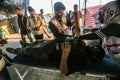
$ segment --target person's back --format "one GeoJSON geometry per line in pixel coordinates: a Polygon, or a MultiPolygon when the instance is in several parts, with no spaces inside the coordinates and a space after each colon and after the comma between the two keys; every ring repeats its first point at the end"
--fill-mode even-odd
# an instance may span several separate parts
{"type": "Polygon", "coordinates": [[[80,36],[80,27],[82,23],[81,22],[82,15],[80,11],[78,11],[78,5],[76,3],[74,6],[74,12],[71,13],[71,22],[73,27],[72,32],[73,32],[73,36],[77,35],[75,36],[78,37],[80,36]]]}

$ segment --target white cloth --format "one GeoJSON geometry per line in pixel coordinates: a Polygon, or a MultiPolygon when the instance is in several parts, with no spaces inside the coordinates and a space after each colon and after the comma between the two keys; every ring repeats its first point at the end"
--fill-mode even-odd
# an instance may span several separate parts
{"type": "Polygon", "coordinates": [[[104,41],[103,46],[104,46],[110,50],[108,52],[110,55],[115,61],[119,66],[120,64],[120,38],[118,38],[113,36],[111,37],[110,37],[106,39],[104,39],[104,41]],[[118,54],[113,54],[116,53],[118,54]]]}

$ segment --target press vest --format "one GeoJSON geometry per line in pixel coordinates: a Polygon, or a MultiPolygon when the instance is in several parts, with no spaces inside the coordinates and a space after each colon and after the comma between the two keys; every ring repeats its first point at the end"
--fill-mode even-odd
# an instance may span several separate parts
{"type": "Polygon", "coordinates": [[[59,32],[60,33],[65,34],[66,36],[67,32],[67,28],[63,22],[62,21],[60,22],[54,17],[53,17],[50,22],[54,24],[56,28],[59,32]]]}

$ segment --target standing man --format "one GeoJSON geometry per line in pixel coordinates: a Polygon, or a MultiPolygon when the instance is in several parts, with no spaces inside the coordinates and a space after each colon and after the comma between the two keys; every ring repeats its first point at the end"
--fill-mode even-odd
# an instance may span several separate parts
{"type": "Polygon", "coordinates": [[[28,19],[28,25],[30,28],[36,40],[43,39],[43,26],[41,17],[37,15],[35,11],[32,7],[30,9],[28,6],[28,10],[30,14],[30,17],[28,19]]]}
{"type": "Polygon", "coordinates": [[[33,43],[33,40],[28,29],[26,25],[27,25],[27,16],[23,15],[22,11],[18,8],[16,8],[15,11],[18,17],[18,23],[20,30],[22,40],[25,44],[27,41],[26,40],[26,36],[28,36],[28,37],[31,43],[32,41],[33,43]]]}
{"type": "Polygon", "coordinates": [[[65,5],[64,7],[63,3],[59,2],[57,2],[54,4],[54,8],[55,16],[50,20],[49,24],[49,28],[50,28],[52,32],[55,37],[55,38],[64,37],[66,34],[67,29],[65,24],[64,23],[63,19],[62,18],[64,14],[65,9],[65,5]]]}
{"type": "Polygon", "coordinates": [[[61,61],[59,61],[60,63],[60,65],[61,73],[68,72],[66,70],[67,66],[63,64],[67,64],[66,60],[67,58],[63,56],[65,51],[66,54],[68,54],[71,48],[70,47],[69,45],[67,49],[64,48],[64,51],[63,48],[65,46],[61,46],[61,43],[65,41],[67,33],[67,28],[64,21],[66,19],[62,17],[64,17],[64,12],[66,8],[65,8],[64,4],[60,2],[56,2],[54,5],[54,9],[55,15],[50,21],[49,23],[49,27],[53,34],[55,38],[54,42],[53,40],[53,45],[56,44],[57,46],[57,48],[59,56],[56,58],[61,61]]]}
{"type": "Polygon", "coordinates": [[[47,23],[44,17],[44,10],[42,9],[40,9],[40,14],[39,15],[42,19],[44,27],[45,26],[47,26],[47,23]]]}
{"type": "Polygon", "coordinates": [[[47,28],[48,24],[44,17],[44,10],[42,9],[40,9],[40,13],[39,16],[41,17],[43,26],[43,30],[47,37],[50,38],[51,38],[51,36],[48,31],[47,28]]]}
{"type": "Polygon", "coordinates": [[[73,26],[72,32],[73,34],[73,36],[79,37],[80,35],[80,31],[81,21],[82,15],[80,11],[78,11],[78,5],[76,3],[74,6],[74,12],[72,12],[71,17],[71,22],[73,26]]]}

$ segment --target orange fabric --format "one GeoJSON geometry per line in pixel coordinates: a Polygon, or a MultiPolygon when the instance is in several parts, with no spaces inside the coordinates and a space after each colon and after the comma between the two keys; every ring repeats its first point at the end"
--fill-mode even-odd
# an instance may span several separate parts
{"type": "Polygon", "coordinates": [[[60,25],[58,24],[56,24],[56,28],[59,30],[60,29],[60,25]]]}

